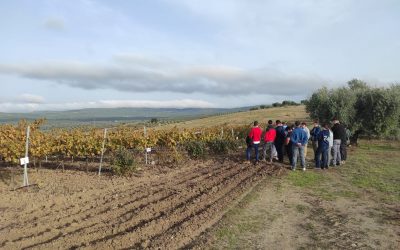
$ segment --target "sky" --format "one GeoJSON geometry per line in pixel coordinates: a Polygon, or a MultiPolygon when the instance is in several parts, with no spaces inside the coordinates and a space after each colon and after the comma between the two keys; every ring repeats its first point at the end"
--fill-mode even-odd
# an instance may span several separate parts
{"type": "Polygon", "coordinates": [[[345,85],[347,81],[356,78],[363,80],[374,86],[387,86],[400,81],[400,1],[394,0],[181,0],[76,0],[72,1],[50,0],[0,0],[0,112],[27,112],[45,110],[65,110],[87,108],[137,107],[174,107],[178,108],[195,107],[222,107],[226,108],[266,104],[286,100],[299,101],[308,97],[317,89],[326,86],[331,88],[345,85]]]}

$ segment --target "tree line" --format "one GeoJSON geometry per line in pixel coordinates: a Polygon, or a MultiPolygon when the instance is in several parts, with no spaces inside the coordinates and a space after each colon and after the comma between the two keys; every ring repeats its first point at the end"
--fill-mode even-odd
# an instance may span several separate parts
{"type": "Polygon", "coordinates": [[[343,123],[352,131],[353,135],[351,139],[353,143],[357,143],[359,136],[392,138],[400,139],[400,84],[393,84],[388,87],[372,87],[365,82],[357,79],[353,79],[347,83],[347,86],[333,89],[328,89],[327,87],[323,87],[314,92],[309,99],[305,102],[307,111],[312,119],[318,119],[322,122],[328,122],[335,118],[339,119],[343,123]]]}

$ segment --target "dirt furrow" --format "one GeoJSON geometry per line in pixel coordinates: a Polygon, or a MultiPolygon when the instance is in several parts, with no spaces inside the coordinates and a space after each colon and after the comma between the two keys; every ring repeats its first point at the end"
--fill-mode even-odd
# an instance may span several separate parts
{"type": "MultiPolygon", "coordinates": [[[[187,171],[187,176],[182,176],[184,177],[179,179],[172,177],[161,183],[147,183],[143,184],[139,187],[131,188],[132,184],[126,190],[122,190],[119,192],[114,192],[109,195],[105,194],[101,197],[95,199],[90,202],[85,202],[86,206],[79,204],[72,205],[66,209],[52,210],[43,215],[34,212],[34,217],[24,221],[24,216],[14,218],[14,222],[6,226],[2,229],[27,230],[31,229],[26,225],[32,225],[36,227],[41,224],[47,225],[48,221],[47,217],[56,215],[56,220],[64,222],[64,221],[77,215],[93,214],[94,207],[98,208],[103,206],[105,206],[104,211],[108,211],[110,209],[109,204],[112,204],[116,200],[115,195],[119,197],[119,202],[120,206],[125,206],[152,195],[159,193],[164,187],[174,185],[180,185],[189,182],[207,174],[216,174],[211,171],[220,171],[219,166],[205,170],[203,167],[195,169],[195,171],[191,170],[187,171]],[[144,190],[145,192],[142,196],[136,197],[137,193],[143,193],[144,190]],[[76,208],[73,212],[70,208],[76,208]],[[126,201],[120,199],[124,197],[126,201]]],[[[72,223],[71,221],[67,221],[63,224],[72,223]]],[[[76,221],[76,218],[72,219],[76,221]]],[[[10,230],[8,233],[12,233],[10,230]]]]}
{"type": "MultiPolygon", "coordinates": [[[[99,220],[103,226],[104,222],[98,218],[99,216],[98,209],[93,209],[90,214],[89,214],[84,217],[82,217],[68,221],[56,219],[64,224],[55,228],[58,230],[49,230],[49,228],[44,228],[37,234],[25,237],[22,239],[29,238],[38,238],[40,235],[39,239],[43,238],[48,239],[54,238],[54,236],[50,237],[44,237],[42,236],[48,234],[52,235],[57,234],[58,231],[62,231],[64,234],[56,238],[57,239],[66,237],[71,235],[71,232],[65,232],[69,228],[74,229],[72,232],[81,232],[74,228],[76,225],[87,224],[94,220],[99,220]]],[[[206,171],[199,169],[200,175],[199,173],[193,174],[188,175],[189,178],[180,178],[179,182],[167,181],[165,182],[165,186],[171,187],[166,190],[168,191],[173,190],[178,187],[183,188],[173,184],[185,185],[192,180],[195,180],[202,177],[209,178],[215,175],[224,170],[229,169],[229,167],[225,169],[220,167],[216,167],[211,169],[211,171],[206,171]]],[[[128,199],[129,202],[123,205],[130,205],[138,201],[141,201],[146,198],[151,196],[153,200],[147,203],[150,203],[146,205],[146,203],[137,205],[139,209],[150,204],[157,202],[157,199],[167,199],[174,194],[170,192],[164,193],[165,189],[159,189],[148,195],[139,197],[133,200],[128,199]],[[164,196],[161,195],[161,198],[155,195],[162,192],[164,196]]],[[[118,213],[116,213],[112,207],[107,207],[99,212],[105,214],[103,219],[108,219],[108,222],[112,222],[114,217],[118,217],[121,209],[117,209],[118,213]],[[109,220],[107,213],[111,213],[113,218],[109,220]]],[[[93,226],[99,225],[98,223],[90,225],[93,226]]],[[[19,240],[13,240],[15,244],[19,240]]],[[[24,245],[22,241],[18,243],[24,245]]],[[[37,228],[36,226],[35,231],[38,232],[37,228]]],[[[176,180],[176,177],[171,179],[176,180]]],[[[119,207],[125,208],[120,205],[119,207]]],[[[191,173],[195,173],[192,170],[191,173]]],[[[33,240],[29,240],[30,242],[33,240]]]]}
{"type": "Polygon", "coordinates": [[[219,197],[225,190],[229,190],[236,187],[241,180],[246,179],[252,176],[257,172],[253,169],[243,169],[245,170],[239,169],[236,173],[223,176],[218,180],[214,180],[210,183],[200,184],[208,187],[198,194],[182,201],[177,206],[170,208],[166,211],[162,211],[155,217],[144,220],[141,227],[131,227],[119,234],[107,236],[99,241],[91,242],[92,243],[99,244],[94,246],[95,248],[102,247],[110,247],[117,248],[124,247],[128,244],[139,243],[144,239],[148,239],[157,234],[163,234],[163,231],[167,230],[177,221],[188,219],[189,221],[193,213],[195,213],[199,208],[200,210],[210,202],[219,197]]]}
{"type": "MultiPolygon", "coordinates": [[[[190,191],[184,195],[180,193],[166,200],[152,202],[143,207],[132,210],[130,219],[114,220],[110,220],[95,227],[83,232],[85,236],[84,238],[78,238],[84,242],[77,246],[82,247],[86,246],[87,239],[95,239],[90,242],[90,246],[98,243],[103,244],[104,241],[111,240],[130,233],[148,225],[148,224],[167,217],[174,211],[180,209],[184,209],[186,204],[191,202],[199,197],[204,193],[211,189],[215,186],[220,184],[225,179],[227,180],[233,176],[241,173],[235,168],[230,168],[230,171],[225,172],[226,174],[231,173],[230,175],[215,175],[216,178],[210,178],[210,185],[202,190],[195,192],[190,191]],[[186,197],[187,194],[191,196],[186,197]]],[[[77,238],[67,234],[68,238],[63,237],[61,241],[56,242],[52,242],[52,247],[60,245],[74,245],[78,241],[77,238]]],[[[200,186],[204,185],[199,182],[200,186]]],[[[116,211],[119,215],[120,211],[116,211]]],[[[46,245],[41,246],[46,248],[46,245]]]]}

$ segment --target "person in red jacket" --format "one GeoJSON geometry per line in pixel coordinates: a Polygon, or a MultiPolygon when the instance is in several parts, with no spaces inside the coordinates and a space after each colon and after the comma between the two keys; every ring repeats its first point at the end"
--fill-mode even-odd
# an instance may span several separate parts
{"type": "Polygon", "coordinates": [[[247,138],[248,145],[246,151],[247,163],[250,163],[251,153],[251,152],[254,147],[256,158],[256,164],[259,160],[259,147],[261,140],[262,131],[260,127],[258,125],[258,121],[254,121],[254,125],[251,130],[247,138]]]}
{"type": "Polygon", "coordinates": [[[273,151],[274,143],[276,135],[276,131],[274,127],[273,128],[273,124],[272,120],[269,120],[268,123],[264,137],[263,156],[263,161],[267,161],[266,160],[267,149],[269,152],[269,163],[271,163],[272,165],[274,151],[273,153],[273,151]]]}

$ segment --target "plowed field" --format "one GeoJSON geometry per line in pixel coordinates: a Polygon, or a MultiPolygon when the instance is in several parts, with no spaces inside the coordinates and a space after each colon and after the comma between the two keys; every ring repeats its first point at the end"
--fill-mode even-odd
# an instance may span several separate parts
{"type": "Polygon", "coordinates": [[[141,176],[128,178],[105,176],[99,177],[94,174],[73,171],[43,170],[30,172],[31,181],[40,184],[36,187],[10,191],[7,181],[9,173],[2,171],[0,206],[1,215],[0,222],[0,248],[9,249],[94,249],[115,248],[119,249],[142,248],[176,249],[190,245],[199,235],[218,221],[227,209],[243,194],[267,174],[276,175],[281,173],[282,167],[263,164],[255,165],[245,165],[234,160],[222,159],[202,162],[189,162],[178,169],[150,169],[141,176]]]}

